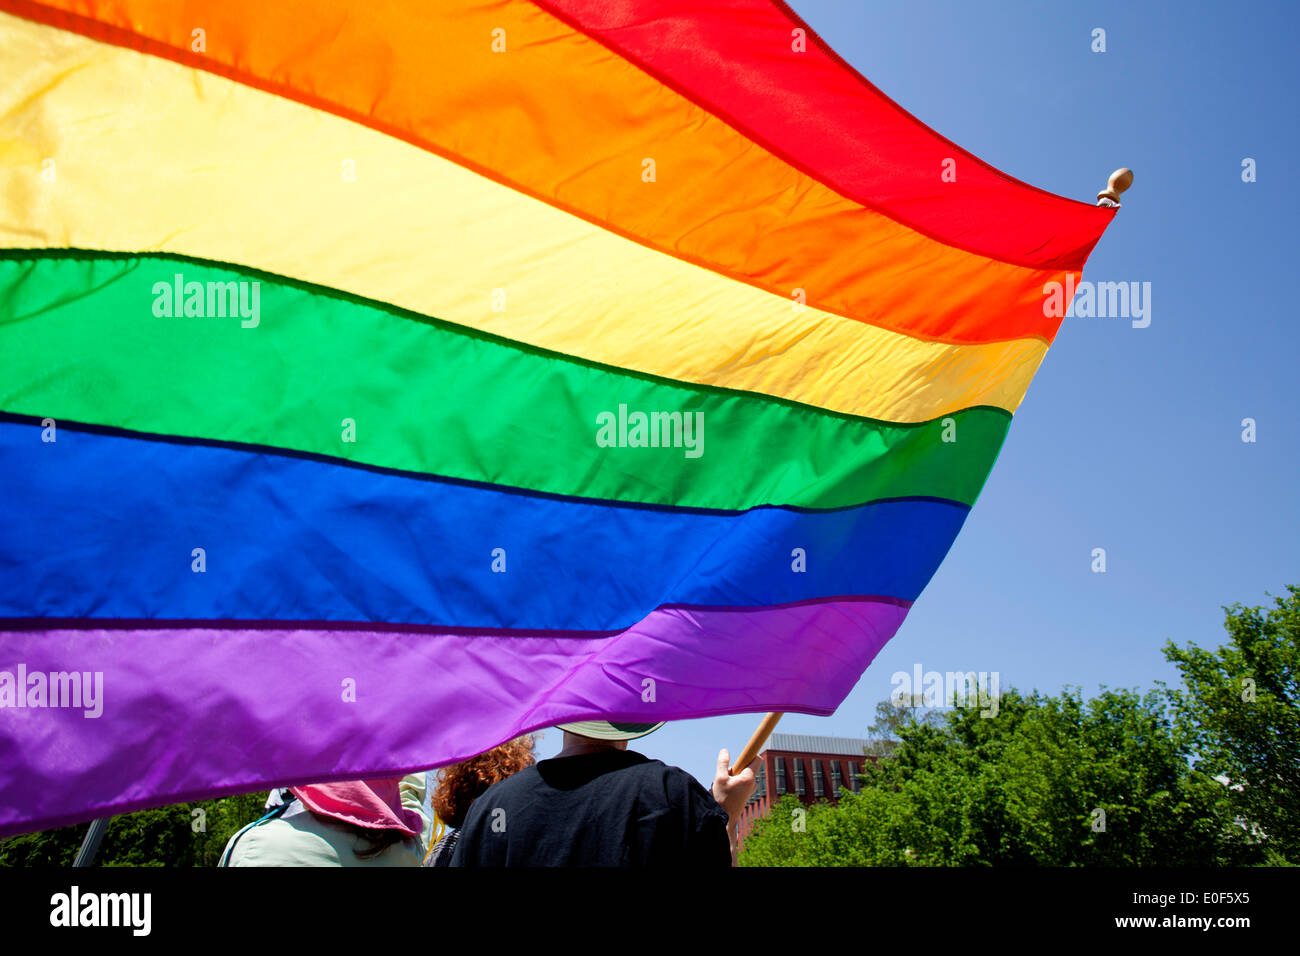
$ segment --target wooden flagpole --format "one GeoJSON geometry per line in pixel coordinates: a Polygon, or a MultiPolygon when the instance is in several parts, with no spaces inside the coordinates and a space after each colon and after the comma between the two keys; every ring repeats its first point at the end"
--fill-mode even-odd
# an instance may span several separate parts
{"type": "Polygon", "coordinates": [[[747,744],[735,761],[729,771],[730,775],[734,776],[745,769],[757,756],[783,714],[778,712],[769,712],[762,720],[747,744]]]}
{"type": "Polygon", "coordinates": [[[1134,178],[1133,170],[1126,168],[1121,168],[1114,171],[1109,177],[1107,187],[1097,195],[1097,205],[1101,205],[1119,207],[1120,194],[1130,187],[1134,178]]]}

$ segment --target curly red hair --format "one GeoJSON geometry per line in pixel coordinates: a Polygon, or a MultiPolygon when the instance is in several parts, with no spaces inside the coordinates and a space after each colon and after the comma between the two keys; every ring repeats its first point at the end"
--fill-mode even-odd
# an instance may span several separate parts
{"type": "Polygon", "coordinates": [[[532,735],[524,735],[460,763],[440,768],[437,773],[437,781],[431,804],[438,817],[450,827],[457,829],[461,827],[472,802],[493,784],[535,763],[534,751],[535,739],[532,735]]]}

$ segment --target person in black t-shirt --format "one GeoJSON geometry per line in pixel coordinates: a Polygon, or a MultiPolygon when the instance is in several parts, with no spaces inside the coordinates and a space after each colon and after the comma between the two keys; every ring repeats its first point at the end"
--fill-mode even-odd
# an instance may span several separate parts
{"type": "Polygon", "coordinates": [[[747,768],[733,777],[728,774],[729,754],[722,750],[711,794],[686,772],[626,749],[627,741],[651,733],[663,724],[632,724],[591,721],[563,725],[564,744],[560,753],[491,786],[471,806],[450,862],[453,867],[543,866],[728,866],[734,864],[739,813],[756,786],[754,770],[747,768]]]}

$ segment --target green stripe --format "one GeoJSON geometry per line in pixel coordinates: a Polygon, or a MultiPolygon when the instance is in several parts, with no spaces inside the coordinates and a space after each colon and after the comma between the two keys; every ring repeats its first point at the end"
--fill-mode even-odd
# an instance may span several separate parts
{"type": "Polygon", "coordinates": [[[156,433],[266,445],[396,469],[574,496],[735,511],[763,504],[833,509],[890,497],[929,496],[973,504],[1003,441],[1011,417],[1003,410],[979,406],[927,424],[881,423],[754,394],[691,385],[576,360],[331,290],[222,264],[165,256],[11,250],[0,255],[0,411],[156,433]],[[599,447],[598,415],[631,411],[702,413],[702,455],[688,458],[686,448],[599,447]],[[176,274],[204,285],[203,310],[208,311],[207,283],[243,283],[249,306],[256,287],[259,322],[246,329],[240,317],[156,317],[176,274]],[[344,419],[355,421],[355,442],[344,441],[344,419]]]}

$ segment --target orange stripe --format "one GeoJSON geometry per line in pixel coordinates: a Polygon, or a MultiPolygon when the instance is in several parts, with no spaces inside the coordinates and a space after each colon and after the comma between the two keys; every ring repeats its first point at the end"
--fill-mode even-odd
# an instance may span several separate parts
{"type": "Polygon", "coordinates": [[[48,0],[0,0],[0,7],[29,18],[163,56],[332,112],[418,145],[643,244],[786,297],[802,289],[810,306],[920,338],[951,343],[982,343],[1030,337],[1051,341],[1061,319],[1043,315],[1043,285],[1065,274],[1009,264],[944,245],[835,193],[602,46],[524,0],[419,16],[408,3],[378,2],[367,6],[363,18],[344,0],[321,0],[309,9],[251,0],[227,0],[218,6],[198,0],[48,0]],[[643,159],[655,160],[656,182],[642,182],[643,159]],[[504,30],[505,52],[492,52],[494,30],[504,30]],[[207,49],[195,53],[199,28],[207,49]]]}

